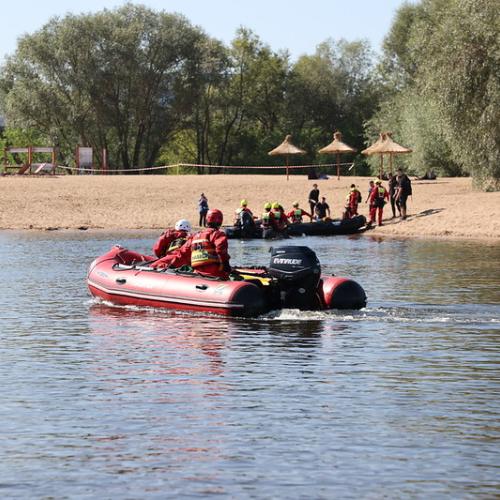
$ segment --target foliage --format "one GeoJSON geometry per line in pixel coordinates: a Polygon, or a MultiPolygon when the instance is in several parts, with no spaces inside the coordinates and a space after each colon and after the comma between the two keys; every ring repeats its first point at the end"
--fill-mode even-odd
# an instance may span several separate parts
{"type": "Polygon", "coordinates": [[[190,88],[185,85],[196,46],[205,36],[180,16],[154,12],[144,7],[128,4],[116,10],[78,16],[68,15],[63,19],[54,18],[39,31],[20,40],[16,53],[10,57],[2,71],[0,85],[5,95],[5,112],[10,126],[36,127],[48,136],[57,136],[63,149],[74,149],[75,144],[89,145],[97,150],[106,147],[115,163],[125,168],[154,162],[163,142],[190,110],[184,95],[190,88]]]}
{"type": "Polygon", "coordinates": [[[385,129],[398,130],[403,143],[416,151],[406,161],[415,174],[431,168],[447,175],[471,174],[479,186],[500,188],[500,46],[499,42],[500,12],[496,4],[488,0],[424,0],[416,5],[405,5],[399,11],[384,44],[384,55],[379,70],[385,85],[385,97],[378,111],[367,123],[366,131],[385,129]]]}

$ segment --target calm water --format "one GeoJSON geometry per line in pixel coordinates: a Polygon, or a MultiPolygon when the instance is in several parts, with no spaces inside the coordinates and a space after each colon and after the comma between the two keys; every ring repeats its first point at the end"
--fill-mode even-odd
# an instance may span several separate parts
{"type": "MultiPolygon", "coordinates": [[[[367,237],[304,238],[298,241],[316,250],[325,272],[354,277],[365,287],[369,300],[367,309],[353,313],[285,311],[254,320],[225,319],[153,310],[110,307],[90,299],[83,280],[90,261],[116,243],[147,253],[155,235],[145,233],[132,235],[56,233],[0,233],[1,284],[0,378],[3,396],[0,408],[0,497],[5,498],[289,498],[491,498],[500,495],[499,421],[500,399],[499,345],[500,337],[500,246],[465,243],[378,240],[367,237]]],[[[229,242],[233,263],[268,264],[268,242],[229,242]]]]}

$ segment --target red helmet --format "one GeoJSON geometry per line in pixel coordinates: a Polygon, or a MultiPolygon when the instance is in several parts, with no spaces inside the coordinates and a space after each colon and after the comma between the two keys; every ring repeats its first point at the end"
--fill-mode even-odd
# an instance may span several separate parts
{"type": "Polygon", "coordinates": [[[207,212],[206,221],[209,225],[211,223],[221,225],[223,221],[223,215],[221,211],[217,209],[212,209],[207,212]]]}

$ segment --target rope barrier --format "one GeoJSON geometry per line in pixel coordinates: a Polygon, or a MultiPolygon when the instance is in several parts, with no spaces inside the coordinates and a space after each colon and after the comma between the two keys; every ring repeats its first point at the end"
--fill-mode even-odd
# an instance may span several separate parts
{"type": "MultiPolygon", "coordinates": [[[[142,172],[159,170],[163,170],[171,168],[180,168],[184,167],[197,168],[237,169],[258,170],[281,169],[300,169],[334,167],[338,165],[332,163],[324,164],[295,165],[287,166],[272,166],[256,165],[242,166],[243,165],[231,166],[216,165],[196,164],[181,163],[177,164],[167,165],[152,167],[148,167],[124,169],[112,169],[100,170],[93,168],[82,168],[57,165],[57,168],[81,172],[102,173],[137,172],[142,172]]],[[[349,170],[353,169],[354,163],[339,163],[338,166],[350,166],[349,170]]]]}

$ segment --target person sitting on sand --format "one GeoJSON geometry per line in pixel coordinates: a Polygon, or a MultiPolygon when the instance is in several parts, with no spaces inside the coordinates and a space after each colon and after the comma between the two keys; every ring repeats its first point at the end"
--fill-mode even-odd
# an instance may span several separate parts
{"type": "Polygon", "coordinates": [[[296,201],[293,204],[293,208],[286,215],[290,222],[294,224],[302,223],[303,221],[303,216],[307,216],[308,217],[312,220],[312,215],[308,213],[304,210],[299,207],[299,203],[300,202],[296,201]]]}
{"type": "Polygon", "coordinates": [[[318,221],[324,221],[330,218],[330,208],[327,202],[326,201],[326,197],[321,197],[321,201],[316,204],[314,208],[315,214],[315,220],[318,221]]]}
{"type": "Polygon", "coordinates": [[[181,219],[176,222],[174,229],[166,229],[160,236],[153,246],[153,252],[159,259],[170,253],[180,248],[186,241],[191,230],[191,225],[189,221],[185,219],[181,219]]]}

